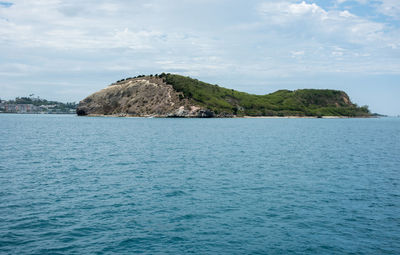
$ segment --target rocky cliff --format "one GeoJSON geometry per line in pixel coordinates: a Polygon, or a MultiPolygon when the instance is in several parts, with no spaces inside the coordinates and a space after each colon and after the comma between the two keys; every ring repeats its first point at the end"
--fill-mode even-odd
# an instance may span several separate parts
{"type": "Polygon", "coordinates": [[[161,117],[214,117],[213,112],[205,108],[195,104],[192,100],[185,98],[182,92],[177,92],[172,85],[167,84],[162,78],[146,76],[123,80],[113,84],[89,96],[79,103],[77,110],[77,114],[81,116],[88,115],[94,116],[99,115],[130,116],[135,116],[148,117],[152,116],[161,117]]]}

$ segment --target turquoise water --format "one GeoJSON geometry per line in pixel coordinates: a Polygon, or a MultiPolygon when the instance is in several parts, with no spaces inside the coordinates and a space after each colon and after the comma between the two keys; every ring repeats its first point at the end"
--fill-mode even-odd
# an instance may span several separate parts
{"type": "Polygon", "coordinates": [[[93,118],[62,115],[11,115],[1,114],[0,119],[0,254],[129,254],[133,253],[162,254],[400,254],[400,118],[362,119],[155,119],[133,118],[93,118]]]}

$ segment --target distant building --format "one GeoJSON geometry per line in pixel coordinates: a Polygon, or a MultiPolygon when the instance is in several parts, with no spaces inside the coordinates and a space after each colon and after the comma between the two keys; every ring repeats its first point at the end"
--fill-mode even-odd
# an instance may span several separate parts
{"type": "Polygon", "coordinates": [[[35,113],[39,111],[39,107],[36,106],[32,104],[17,104],[1,103],[0,106],[0,111],[11,113],[35,113]]]}
{"type": "Polygon", "coordinates": [[[16,104],[5,104],[5,112],[13,113],[17,112],[17,108],[16,104]]]}
{"type": "MultiPolygon", "coordinates": [[[[74,114],[76,109],[74,104],[66,104],[54,102],[56,103],[49,105],[44,104],[37,106],[32,103],[15,103],[19,101],[9,100],[11,101],[0,100],[0,113],[19,113],[23,114],[36,113],[36,114],[41,113],[49,113],[70,114],[74,114]]],[[[38,101],[39,99],[33,100],[38,101]]]]}

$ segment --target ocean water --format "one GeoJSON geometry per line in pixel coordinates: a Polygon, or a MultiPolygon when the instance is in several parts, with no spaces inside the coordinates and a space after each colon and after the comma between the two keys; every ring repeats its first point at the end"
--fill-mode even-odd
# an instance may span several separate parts
{"type": "Polygon", "coordinates": [[[1,114],[0,119],[0,254],[210,254],[400,254],[400,118],[358,119],[185,119],[95,118],[64,115],[13,115],[1,114]]]}

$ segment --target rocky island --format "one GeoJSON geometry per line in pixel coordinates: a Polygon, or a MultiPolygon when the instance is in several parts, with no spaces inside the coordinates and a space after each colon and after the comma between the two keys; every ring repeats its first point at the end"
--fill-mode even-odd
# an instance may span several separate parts
{"type": "Polygon", "coordinates": [[[350,101],[349,97],[344,91],[321,89],[280,90],[270,94],[262,95],[256,95],[225,88],[180,75],[163,73],[159,75],[138,76],[121,80],[89,96],[80,102],[76,110],[78,116],[121,116],[144,117],[238,117],[252,116],[254,117],[269,116],[323,117],[328,116],[351,117],[368,117],[372,116],[367,106],[360,107],[350,101]]]}

